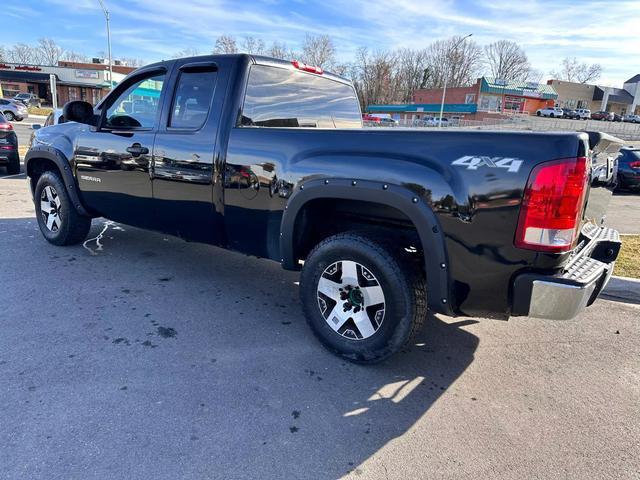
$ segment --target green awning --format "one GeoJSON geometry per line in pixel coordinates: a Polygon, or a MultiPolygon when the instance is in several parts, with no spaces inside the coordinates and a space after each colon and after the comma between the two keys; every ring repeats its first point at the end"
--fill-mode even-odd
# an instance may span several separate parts
{"type": "Polygon", "coordinates": [[[534,98],[538,98],[548,100],[554,100],[558,98],[558,94],[552,86],[547,84],[541,84],[533,82],[507,81],[490,77],[482,77],[480,92],[503,95],[510,95],[534,98]]]}

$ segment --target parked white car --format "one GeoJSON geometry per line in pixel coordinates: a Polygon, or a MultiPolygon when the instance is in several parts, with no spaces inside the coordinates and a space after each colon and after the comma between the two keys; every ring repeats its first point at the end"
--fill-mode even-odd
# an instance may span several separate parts
{"type": "Polygon", "coordinates": [[[578,115],[580,119],[590,119],[591,117],[591,111],[588,109],[576,109],[575,111],[577,115],[578,115]]]}
{"type": "Polygon", "coordinates": [[[623,121],[626,122],[636,123],[640,123],[640,115],[630,114],[624,117],[623,121]]]}
{"type": "Polygon", "coordinates": [[[545,107],[547,108],[539,109],[535,112],[537,116],[551,117],[555,117],[562,118],[564,114],[563,110],[561,108],[557,107],[545,107]]]}
{"type": "MultiPolygon", "coordinates": [[[[424,118],[424,125],[427,126],[439,126],[440,124],[439,118],[434,117],[424,118]]],[[[449,125],[449,121],[448,118],[442,117],[442,122],[441,122],[443,127],[449,125]]]]}

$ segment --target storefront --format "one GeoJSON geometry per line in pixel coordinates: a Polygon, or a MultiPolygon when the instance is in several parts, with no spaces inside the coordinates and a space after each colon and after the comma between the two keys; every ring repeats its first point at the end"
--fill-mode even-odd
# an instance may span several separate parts
{"type": "MultiPolygon", "coordinates": [[[[516,113],[534,114],[540,108],[553,105],[558,96],[552,86],[538,83],[509,81],[486,77],[481,77],[471,86],[448,88],[446,92],[444,109],[445,113],[453,107],[458,108],[461,104],[465,110],[465,120],[482,120],[486,118],[499,117],[516,113]]],[[[444,89],[419,89],[414,92],[414,100],[417,104],[421,102],[435,104],[441,101],[444,89]]]]}
{"type": "MultiPolygon", "coordinates": [[[[423,120],[428,118],[439,117],[441,106],[440,104],[390,104],[386,105],[371,105],[366,108],[366,112],[372,114],[387,114],[395,120],[404,122],[415,120],[423,120]]],[[[443,117],[454,119],[462,119],[468,116],[473,116],[476,112],[476,104],[446,104],[443,113],[443,117]]]]}
{"type": "MultiPolygon", "coordinates": [[[[95,105],[109,90],[109,73],[105,66],[88,64],[88,68],[75,68],[56,66],[46,66],[0,63],[0,86],[5,98],[12,98],[19,93],[34,93],[42,100],[42,105],[51,105],[52,99],[50,83],[52,74],[55,78],[58,103],[60,105],[73,100],[81,100],[89,102],[95,105]]],[[[123,74],[114,72],[113,76],[115,84],[123,78],[123,74]]]]}
{"type": "Polygon", "coordinates": [[[487,77],[482,77],[479,81],[479,93],[478,110],[486,112],[509,113],[521,113],[534,114],[538,109],[553,105],[558,95],[551,85],[541,84],[534,82],[523,82],[509,81],[487,77]]]}

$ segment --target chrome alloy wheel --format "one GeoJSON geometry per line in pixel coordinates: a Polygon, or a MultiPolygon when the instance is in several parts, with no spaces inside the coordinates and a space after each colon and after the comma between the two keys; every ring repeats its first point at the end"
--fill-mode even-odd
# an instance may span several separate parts
{"type": "Polygon", "coordinates": [[[40,202],[41,214],[47,229],[52,232],[56,232],[60,229],[61,223],[61,201],[54,187],[48,185],[42,190],[40,202]]]}
{"type": "Polygon", "coordinates": [[[369,338],[376,333],[382,324],[385,312],[385,297],[382,287],[374,275],[362,265],[354,261],[343,260],[333,263],[325,269],[318,282],[317,291],[318,306],[325,321],[336,332],[346,338],[354,340],[361,340],[369,338]]]}

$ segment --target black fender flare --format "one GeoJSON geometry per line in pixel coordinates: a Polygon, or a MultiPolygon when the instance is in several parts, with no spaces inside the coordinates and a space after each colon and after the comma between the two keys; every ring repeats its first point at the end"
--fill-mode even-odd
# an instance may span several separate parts
{"type": "Polygon", "coordinates": [[[447,250],[441,227],[432,209],[415,193],[401,186],[380,182],[345,179],[313,179],[298,185],[287,203],[281,222],[280,239],[281,262],[284,269],[294,270],[298,268],[294,252],[294,243],[295,223],[301,210],[308,201],[323,198],[327,198],[364,201],[386,205],[397,209],[406,214],[416,227],[424,251],[427,292],[427,299],[430,309],[448,315],[453,315],[451,300],[447,250]]]}
{"type": "MultiPolygon", "coordinates": [[[[83,205],[80,199],[79,194],[78,185],[74,177],[69,163],[65,156],[58,150],[52,147],[42,146],[36,146],[29,149],[25,157],[24,163],[26,175],[31,177],[30,166],[30,162],[37,159],[45,159],[51,161],[58,167],[69,196],[75,208],[80,215],[91,217],[92,216],[83,205]]],[[[32,195],[34,193],[32,184],[32,195]]]]}

